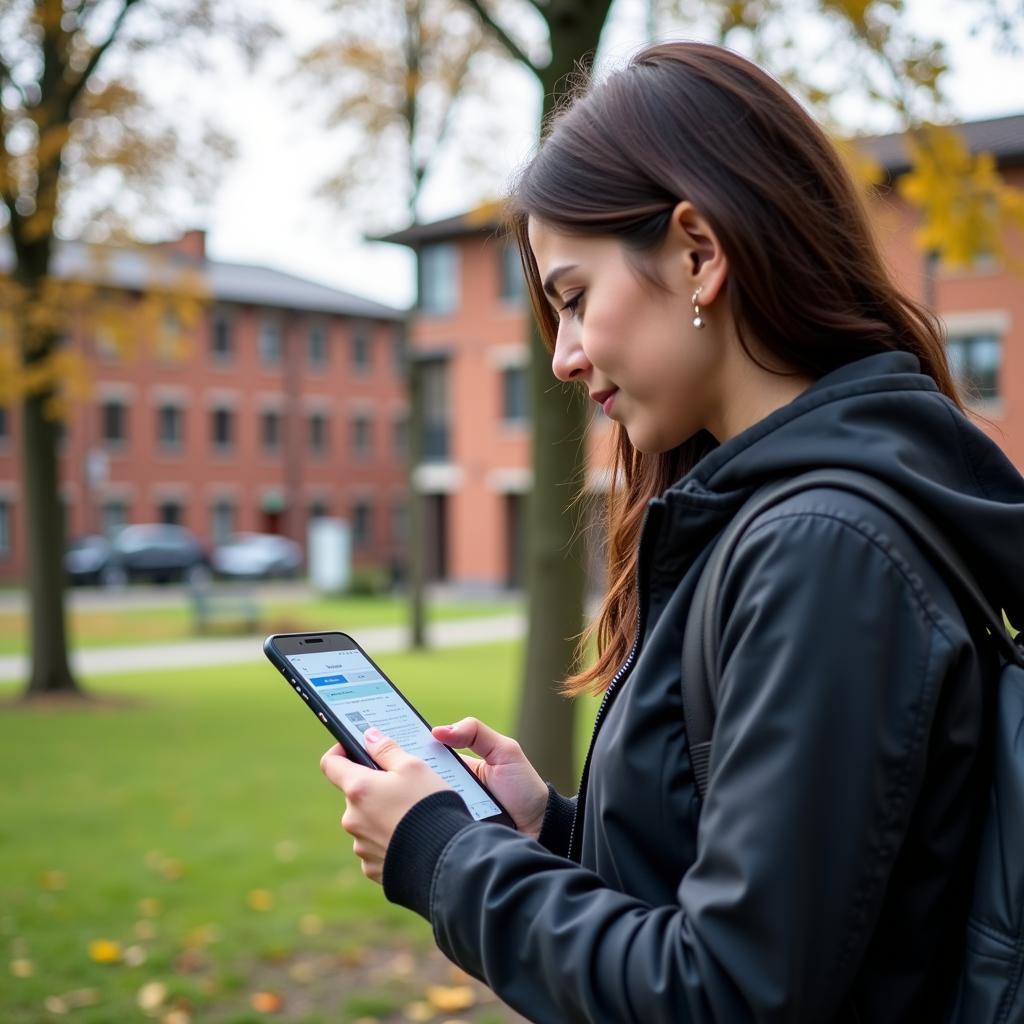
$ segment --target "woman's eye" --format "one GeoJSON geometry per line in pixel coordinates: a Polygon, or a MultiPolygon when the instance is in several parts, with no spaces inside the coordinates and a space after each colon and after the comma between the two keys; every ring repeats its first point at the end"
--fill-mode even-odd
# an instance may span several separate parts
{"type": "Polygon", "coordinates": [[[567,311],[573,316],[577,315],[576,314],[579,306],[583,298],[584,293],[581,291],[580,293],[566,303],[558,312],[567,311]]]}

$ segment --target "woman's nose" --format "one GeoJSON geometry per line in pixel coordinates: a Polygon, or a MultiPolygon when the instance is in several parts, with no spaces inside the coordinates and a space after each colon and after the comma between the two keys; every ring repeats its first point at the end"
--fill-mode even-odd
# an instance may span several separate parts
{"type": "Polygon", "coordinates": [[[580,343],[578,331],[560,327],[556,339],[555,350],[552,357],[552,371],[558,380],[567,381],[574,380],[584,375],[591,365],[580,343]]]}

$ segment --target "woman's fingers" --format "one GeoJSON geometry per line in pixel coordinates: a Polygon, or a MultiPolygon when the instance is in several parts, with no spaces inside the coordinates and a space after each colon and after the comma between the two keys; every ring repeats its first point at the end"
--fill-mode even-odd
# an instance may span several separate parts
{"type": "Polygon", "coordinates": [[[450,725],[433,727],[433,735],[440,741],[450,746],[469,748],[491,765],[510,763],[524,759],[518,741],[497,732],[474,717],[468,717],[450,725]]]}

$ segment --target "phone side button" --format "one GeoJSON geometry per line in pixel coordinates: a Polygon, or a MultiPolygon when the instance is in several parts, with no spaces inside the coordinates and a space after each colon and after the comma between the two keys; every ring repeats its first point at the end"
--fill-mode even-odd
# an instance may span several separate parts
{"type": "Polygon", "coordinates": [[[326,725],[327,724],[327,720],[322,712],[318,712],[317,715],[320,720],[326,725]]]}

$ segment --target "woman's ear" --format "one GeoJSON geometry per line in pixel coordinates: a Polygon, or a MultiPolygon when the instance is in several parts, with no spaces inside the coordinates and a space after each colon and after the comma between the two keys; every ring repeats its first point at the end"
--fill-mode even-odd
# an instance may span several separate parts
{"type": "Polygon", "coordinates": [[[717,296],[726,281],[728,269],[726,256],[709,222],[688,199],[676,204],[672,211],[667,231],[668,257],[673,265],[673,276],[682,293],[692,294],[699,286],[701,290],[700,303],[708,306],[717,296]]]}

